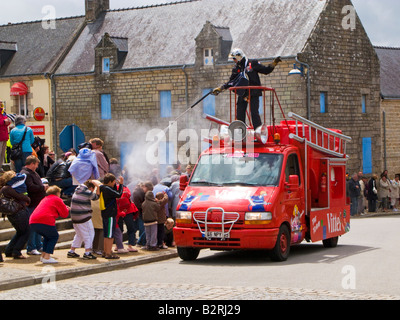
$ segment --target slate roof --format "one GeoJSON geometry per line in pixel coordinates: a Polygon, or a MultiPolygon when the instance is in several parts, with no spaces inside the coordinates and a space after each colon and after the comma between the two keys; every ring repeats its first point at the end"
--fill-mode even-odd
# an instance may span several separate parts
{"type": "Polygon", "coordinates": [[[380,47],[375,47],[376,52],[380,61],[381,69],[381,95],[385,98],[400,98],[400,48],[380,47]]]}
{"type": "Polygon", "coordinates": [[[72,39],[74,34],[78,31],[80,26],[85,20],[85,16],[57,19],[55,21],[56,29],[44,29],[42,26],[42,21],[36,21],[5,25],[0,26],[0,42],[11,42],[16,44],[17,51],[0,70],[0,76],[24,75],[41,74],[46,72],[50,72],[59,57],[72,39]]]}
{"type": "Polygon", "coordinates": [[[202,29],[206,21],[210,21],[213,25],[225,28],[229,27],[233,40],[233,47],[241,47],[250,58],[269,58],[279,56],[293,56],[301,52],[328,0],[239,0],[194,0],[147,7],[112,10],[102,13],[96,21],[87,25],[57,71],[58,74],[71,73],[94,72],[94,49],[106,32],[112,37],[128,38],[128,52],[121,69],[131,69],[167,66],[190,65],[195,63],[195,39],[202,29]]]}

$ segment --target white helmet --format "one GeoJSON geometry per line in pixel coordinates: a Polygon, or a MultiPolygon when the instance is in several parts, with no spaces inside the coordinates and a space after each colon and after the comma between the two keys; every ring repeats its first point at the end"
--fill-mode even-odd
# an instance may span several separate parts
{"type": "Polygon", "coordinates": [[[239,48],[236,48],[232,50],[229,56],[229,58],[233,59],[235,58],[238,62],[242,60],[242,59],[246,57],[245,56],[244,52],[239,48]]]}

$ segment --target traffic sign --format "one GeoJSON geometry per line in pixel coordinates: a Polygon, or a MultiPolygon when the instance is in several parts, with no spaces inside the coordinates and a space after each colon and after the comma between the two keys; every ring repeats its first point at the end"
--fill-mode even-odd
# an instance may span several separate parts
{"type": "Polygon", "coordinates": [[[60,143],[60,148],[65,152],[72,148],[76,149],[78,145],[84,142],[85,142],[85,136],[81,129],[77,126],[77,125],[73,124],[65,127],[64,128],[59,135],[60,143]]]}

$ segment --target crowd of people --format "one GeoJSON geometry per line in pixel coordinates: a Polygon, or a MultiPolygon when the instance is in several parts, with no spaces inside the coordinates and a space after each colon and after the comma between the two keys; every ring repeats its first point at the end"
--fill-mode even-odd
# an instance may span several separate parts
{"type": "MultiPolygon", "coordinates": [[[[40,261],[45,264],[57,263],[57,259],[52,256],[59,237],[56,225],[57,218],[71,218],[75,234],[70,249],[67,254],[68,259],[81,257],[77,251],[84,246],[83,259],[96,259],[100,257],[107,259],[119,259],[119,254],[138,251],[138,247],[145,250],[159,250],[174,246],[173,231],[176,205],[181,193],[179,187],[180,165],[167,168],[167,174],[161,179],[158,175],[158,170],[153,170],[149,176],[132,179],[120,166],[116,158],[109,158],[103,149],[104,142],[99,138],[94,138],[63,154],[56,160],[54,152],[47,147],[44,140],[34,137],[29,128],[25,126],[25,117],[17,116],[15,120],[15,128],[10,131],[10,139],[17,143],[22,142],[23,152],[21,158],[11,162],[11,171],[2,172],[0,179],[0,196],[18,202],[18,211],[5,215],[17,232],[5,248],[5,256],[17,259],[27,259],[29,255],[40,255],[40,261]],[[127,232],[127,247],[123,243],[124,225],[127,232]],[[28,256],[21,254],[25,247],[28,256]]],[[[188,166],[186,173],[190,175],[192,167],[188,166]]],[[[0,251],[0,262],[4,261],[0,251]]]]}
{"type": "Polygon", "coordinates": [[[399,211],[400,187],[400,174],[395,174],[393,179],[389,178],[387,169],[380,176],[378,180],[378,174],[374,174],[369,178],[365,177],[362,172],[355,173],[350,177],[348,177],[347,184],[347,194],[350,199],[351,207],[350,212],[352,216],[364,215],[369,212],[371,213],[379,211],[386,212],[389,210],[399,211]]]}
{"type": "MultiPolygon", "coordinates": [[[[12,162],[11,171],[2,172],[0,179],[0,196],[15,201],[18,205],[18,210],[11,214],[7,214],[7,218],[15,229],[16,233],[5,248],[5,256],[17,259],[26,259],[22,252],[26,245],[27,255],[40,255],[40,261],[44,263],[58,263],[52,256],[59,237],[56,225],[57,218],[71,218],[75,232],[71,247],[67,254],[68,258],[79,258],[80,254],[75,252],[84,245],[83,259],[96,259],[100,257],[107,259],[119,259],[119,254],[138,251],[137,246],[146,250],[159,250],[174,246],[173,231],[176,207],[180,197],[179,178],[182,173],[190,176],[192,169],[190,165],[182,172],[179,164],[168,168],[165,176],[161,178],[155,168],[148,176],[132,178],[128,173],[126,168],[122,169],[116,158],[109,158],[103,149],[104,142],[99,138],[94,138],[78,146],[78,150],[72,149],[61,155],[58,161],[43,139],[33,136],[32,130],[25,125],[25,117],[17,116],[15,120],[15,128],[10,131],[9,138],[13,143],[22,143],[22,156],[12,162]],[[126,227],[128,241],[126,247],[123,241],[124,227],[126,227]]],[[[368,180],[361,171],[347,178],[347,195],[350,199],[351,207],[351,216],[362,215],[368,212],[385,211],[389,210],[398,211],[400,192],[400,175],[396,174],[394,179],[389,179],[388,172],[384,171],[379,177],[375,174],[368,180]]],[[[2,131],[1,126],[9,126],[8,120],[0,124],[0,134],[2,131]]],[[[0,253],[0,263],[4,260],[0,253]]]]}

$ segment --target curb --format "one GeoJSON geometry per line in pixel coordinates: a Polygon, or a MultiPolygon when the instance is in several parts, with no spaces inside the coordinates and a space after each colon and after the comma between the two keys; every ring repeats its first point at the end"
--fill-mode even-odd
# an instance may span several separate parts
{"type": "Polygon", "coordinates": [[[373,212],[362,215],[358,215],[358,216],[351,217],[351,219],[362,219],[369,218],[382,217],[399,216],[400,216],[400,211],[396,212],[390,211],[386,212],[373,212]]]}
{"type": "Polygon", "coordinates": [[[68,279],[76,277],[83,276],[126,268],[127,268],[153,262],[156,262],[178,257],[178,253],[176,252],[161,252],[155,255],[148,255],[140,257],[135,257],[131,259],[124,259],[106,262],[99,265],[81,267],[61,270],[53,272],[42,272],[42,273],[24,277],[19,277],[19,278],[0,281],[0,291],[10,290],[13,289],[40,284],[51,279],[56,281],[68,279]]]}

